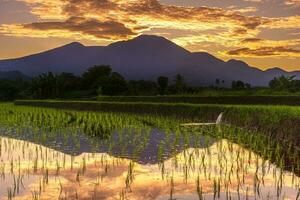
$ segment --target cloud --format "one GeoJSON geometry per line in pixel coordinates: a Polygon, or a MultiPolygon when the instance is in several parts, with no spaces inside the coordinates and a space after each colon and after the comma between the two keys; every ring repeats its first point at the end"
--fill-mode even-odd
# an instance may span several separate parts
{"type": "Polygon", "coordinates": [[[40,22],[28,24],[23,25],[23,28],[27,29],[38,30],[66,30],[72,32],[77,32],[93,36],[96,38],[105,38],[109,39],[120,38],[126,38],[131,35],[135,35],[135,34],[132,30],[128,28],[123,24],[118,22],[110,21],[102,22],[98,20],[94,19],[87,19],[80,17],[72,17],[67,20],[63,22],[40,22]]]}
{"type": "Polygon", "coordinates": [[[255,38],[247,38],[241,41],[242,46],[243,45],[247,45],[251,47],[255,47],[255,48],[263,46],[272,47],[289,46],[295,46],[300,45],[300,39],[296,39],[278,40],[270,40],[255,38]]]}
{"type": "MultiPolygon", "coordinates": [[[[170,39],[178,44],[185,46],[193,46],[198,45],[201,50],[210,48],[228,50],[227,55],[235,56],[236,55],[259,57],[264,54],[266,56],[277,55],[298,55],[298,52],[291,52],[296,48],[293,46],[300,45],[298,40],[284,40],[258,39],[258,35],[265,29],[281,30],[286,29],[295,29],[300,28],[300,16],[272,17],[249,16],[245,15],[256,11],[258,7],[246,7],[237,9],[233,7],[225,9],[221,8],[200,6],[196,7],[180,6],[164,4],[157,0],[48,0],[18,0],[26,3],[31,9],[31,13],[40,19],[38,22],[23,24],[6,24],[0,25],[0,34],[9,36],[20,37],[43,38],[53,37],[79,40],[84,39],[99,42],[110,42],[118,40],[128,39],[144,33],[156,33],[155,30],[159,30],[170,39]]],[[[286,0],[284,3],[288,5],[297,4],[300,0],[286,0]]],[[[243,0],[253,2],[255,6],[263,0],[243,0]]]]}
{"type": "Polygon", "coordinates": [[[248,16],[243,16],[241,12],[225,10],[220,8],[202,7],[187,7],[161,4],[158,0],[54,0],[50,1],[38,0],[21,0],[26,2],[32,8],[31,12],[42,20],[41,21],[28,24],[7,24],[0,26],[0,33],[12,36],[19,36],[22,32],[24,36],[39,37],[44,37],[50,33],[54,36],[74,37],[74,35],[79,35],[83,38],[96,40],[109,38],[110,39],[116,39],[129,38],[140,34],[146,30],[158,28],[185,30],[193,30],[197,31],[222,29],[225,32],[232,32],[232,30],[242,30],[238,34],[248,34],[248,30],[254,30],[261,25],[265,23],[265,20],[258,17],[248,16]],[[57,33],[57,31],[63,31],[63,33],[57,33]]]}
{"type": "Polygon", "coordinates": [[[263,1],[261,0],[244,0],[245,2],[249,2],[260,3],[263,1]]]}
{"type": "Polygon", "coordinates": [[[300,0],[286,0],[284,1],[285,5],[286,5],[294,7],[296,7],[300,6],[300,0]]]}
{"type": "Polygon", "coordinates": [[[237,12],[242,14],[253,13],[257,11],[257,8],[255,7],[244,7],[246,8],[234,9],[233,11],[237,12]]]}
{"type": "Polygon", "coordinates": [[[274,18],[268,18],[265,22],[261,27],[261,28],[276,29],[295,29],[300,28],[300,15],[295,15],[297,16],[280,17],[274,18]]]}
{"type": "Polygon", "coordinates": [[[267,57],[272,56],[287,57],[285,56],[292,57],[300,57],[300,50],[288,48],[286,47],[261,47],[256,49],[252,49],[245,47],[247,48],[242,48],[234,50],[228,51],[227,54],[231,56],[251,57],[267,57]]]}
{"type": "Polygon", "coordinates": [[[255,38],[247,38],[243,40],[242,39],[242,43],[252,43],[261,42],[262,40],[263,39],[255,38]]]}

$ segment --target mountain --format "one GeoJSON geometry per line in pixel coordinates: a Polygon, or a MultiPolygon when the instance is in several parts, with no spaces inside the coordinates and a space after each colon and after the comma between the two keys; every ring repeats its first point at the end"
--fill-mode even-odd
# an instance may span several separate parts
{"type": "Polygon", "coordinates": [[[114,71],[117,71],[129,79],[155,79],[160,75],[164,75],[172,78],[179,73],[184,75],[188,84],[193,85],[206,85],[213,84],[216,79],[224,80],[227,87],[234,80],[241,80],[255,86],[266,86],[270,80],[276,76],[285,75],[294,75],[300,79],[300,71],[290,72],[277,68],[264,71],[250,66],[244,62],[237,60],[230,60],[226,62],[215,57],[205,52],[191,52],[162,37],[147,35],[142,35],[130,40],[113,43],[107,46],[85,46],[79,43],[73,43],[44,52],[16,59],[0,60],[0,70],[5,71],[17,70],[29,76],[34,76],[46,72],[51,71],[55,73],[70,72],[80,74],[93,65],[98,65],[102,64],[111,65],[114,71]]]}
{"type": "Polygon", "coordinates": [[[29,77],[18,71],[0,71],[0,80],[14,80],[19,79],[28,80],[29,78],[29,77]]]}

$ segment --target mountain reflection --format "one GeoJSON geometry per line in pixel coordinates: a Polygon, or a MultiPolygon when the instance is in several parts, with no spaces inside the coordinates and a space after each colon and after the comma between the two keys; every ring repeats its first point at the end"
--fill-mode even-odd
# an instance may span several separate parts
{"type": "Polygon", "coordinates": [[[206,148],[212,145],[216,141],[215,139],[201,136],[191,133],[172,133],[174,132],[166,133],[159,129],[133,129],[128,129],[116,130],[111,133],[109,138],[105,140],[95,137],[91,137],[86,134],[80,132],[76,133],[68,134],[68,138],[64,138],[65,134],[53,133],[54,137],[47,136],[46,140],[42,140],[30,132],[23,132],[19,133],[13,132],[9,132],[5,130],[2,131],[1,135],[13,138],[31,142],[45,146],[70,155],[76,156],[85,153],[107,153],[112,156],[124,158],[129,158],[139,163],[145,164],[149,163],[153,164],[169,158],[187,148],[206,148]],[[160,151],[162,155],[159,155],[160,151]]]}
{"type": "MultiPolygon", "coordinates": [[[[0,199],[6,199],[15,196],[15,199],[199,199],[203,198],[210,199],[296,199],[299,191],[300,178],[291,173],[285,172],[263,159],[258,155],[226,140],[211,142],[203,148],[197,147],[191,147],[183,148],[175,153],[169,154],[161,151],[162,141],[154,134],[154,138],[149,140],[149,148],[157,144],[156,138],[159,142],[157,150],[149,151],[157,155],[148,160],[138,159],[129,159],[130,155],[135,155],[136,150],[126,151],[130,154],[109,155],[107,152],[79,153],[73,156],[32,142],[5,137],[0,137],[0,176],[0,199]],[[148,162],[156,159],[157,163],[148,162]],[[128,158],[119,158],[120,155],[128,158]],[[164,158],[160,159],[160,153],[164,158]]],[[[138,147],[138,139],[137,141],[126,147],[138,147]]],[[[141,158],[147,158],[150,154],[142,154],[141,158]]],[[[117,152],[118,148],[108,152],[117,152]]]]}

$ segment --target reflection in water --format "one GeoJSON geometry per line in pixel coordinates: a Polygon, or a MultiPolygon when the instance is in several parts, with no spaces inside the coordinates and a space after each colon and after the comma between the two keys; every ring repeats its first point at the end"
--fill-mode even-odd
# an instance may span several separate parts
{"type": "MultiPolygon", "coordinates": [[[[291,173],[283,171],[254,153],[226,140],[222,140],[212,143],[205,148],[190,147],[180,152],[155,164],[151,162],[142,162],[128,158],[121,158],[112,156],[107,153],[84,153],[73,156],[52,149],[26,141],[4,137],[0,137],[0,199],[12,198],[17,199],[124,199],[233,199],[296,199],[299,191],[300,178],[291,173]]],[[[160,154],[160,148],[155,153],[160,154]]]]}
{"type": "Polygon", "coordinates": [[[157,129],[144,129],[128,128],[126,129],[112,131],[109,137],[105,140],[89,136],[81,132],[65,132],[62,134],[58,132],[51,133],[51,138],[48,134],[45,139],[41,140],[35,136],[37,135],[29,131],[20,133],[10,132],[4,129],[2,130],[1,135],[35,143],[40,144],[46,147],[74,156],[89,152],[98,153],[108,153],[116,157],[129,158],[139,163],[145,164],[150,163],[154,164],[171,157],[187,148],[207,148],[215,142],[215,139],[204,137],[198,133],[194,132],[167,132],[157,129]],[[67,139],[62,138],[67,135],[67,139]]]}

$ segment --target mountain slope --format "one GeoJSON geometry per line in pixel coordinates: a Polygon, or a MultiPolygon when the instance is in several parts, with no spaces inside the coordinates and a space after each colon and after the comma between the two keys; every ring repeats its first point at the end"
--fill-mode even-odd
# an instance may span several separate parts
{"type": "Polygon", "coordinates": [[[21,79],[25,80],[29,79],[29,77],[18,71],[0,71],[0,80],[12,80],[21,79]]]}
{"type": "Polygon", "coordinates": [[[0,70],[5,71],[17,70],[30,76],[34,76],[46,72],[51,71],[56,73],[65,72],[71,72],[76,74],[80,74],[93,65],[98,65],[102,64],[111,65],[113,70],[122,74],[129,79],[154,79],[161,75],[172,77],[179,73],[185,76],[189,85],[206,85],[213,84],[216,79],[225,80],[225,85],[230,85],[231,81],[236,80],[241,80],[256,86],[262,86],[267,85],[270,80],[276,76],[281,75],[295,75],[300,79],[300,72],[293,72],[289,73],[283,70],[276,69],[264,71],[251,67],[242,61],[232,60],[225,62],[205,52],[200,52],[192,53],[168,40],[162,37],[146,35],[143,35],[131,40],[114,43],[104,47],[88,47],[78,43],[73,43],[41,53],[20,58],[0,61],[0,70]]]}

